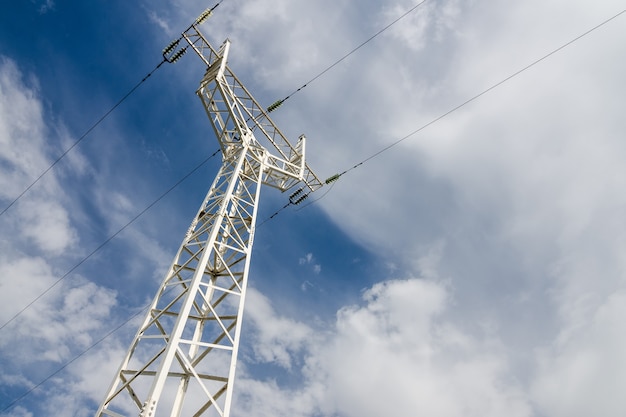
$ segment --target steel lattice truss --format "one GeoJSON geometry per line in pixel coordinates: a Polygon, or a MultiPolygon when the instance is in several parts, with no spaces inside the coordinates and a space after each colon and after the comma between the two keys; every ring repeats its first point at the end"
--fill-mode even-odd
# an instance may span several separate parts
{"type": "Polygon", "coordinates": [[[247,133],[247,138],[276,152],[276,156],[269,156],[268,166],[278,168],[282,165],[288,170],[290,175],[294,174],[293,170],[303,165],[302,174],[281,183],[279,177],[269,175],[267,184],[283,190],[288,189],[301,180],[310,191],[314,191],[322,186],[321,182],[304,161],[304,141],[300,140],[295,147],[290,143],[270,118],[267,113],[253,97],[226,64],[222,61],[222,57],[228,53],[229,41],[225,41],[219,52],[212,48],[206,39],[194,24],[183,35],[183,37],[207,65],[207,70],[198,93],[212,122],[215,132],[223,151],[230,144],[238,139],[239,129],[247,133]],[[220,90],[220,94],[216,94],[208,84],[214,79],[215,73],[221,69],[222,73],[213,87],[220,90]],[[227,102],[220,103],[220,95],[227,102]],[[217,123],[216,118],[220,118],[221,122],[217,123]],[[294,167],[288,165],[293,163],[294,167]]]}
{"type": "Polygon", "coordinates": [[[258,204],[261,185],[266,184],[284,191],[301,182],[312,192],[322,184],[306,165],[304,158],[305,140],[302,136],[295,147],[290,144],[226,65],[229,43],[225,42],[218,52],[213,50],[194,25],[182,35],[208,66],[198,93],[204,105],[222,150],[223,164],[189,229],[155,298],[117,373],[104,401],[97,412],[98,416],[228,416],[232,399],[232,389],[258,204]],[[261,137],[277,154],[271,154],[256,138],[261,137]]]}

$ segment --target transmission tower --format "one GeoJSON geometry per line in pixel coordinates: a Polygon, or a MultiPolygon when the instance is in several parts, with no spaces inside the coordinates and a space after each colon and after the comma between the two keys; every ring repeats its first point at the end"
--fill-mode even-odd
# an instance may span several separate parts
{"type": "Polygon", "coordinates": [[[301,136],[293,147],[226,64],[230,43],[227,39],[218,50],[213,48],[197,27],[211,14],[207,10],[164,51],[164,59],[169,62],[177,61],[188,48],[192,48],[207,66],[197,92],[210,120],[222,152],[222,165],[190,226],[172,263],[96,415],[117,417],[124,416],[156,417],[165,416],[229,416],[232,399],[235,369],[260,190],[263,184],[285,191],[301,184],[290,200],[295,202],[323,185],[305,163],[305,137],[301,136]]]}

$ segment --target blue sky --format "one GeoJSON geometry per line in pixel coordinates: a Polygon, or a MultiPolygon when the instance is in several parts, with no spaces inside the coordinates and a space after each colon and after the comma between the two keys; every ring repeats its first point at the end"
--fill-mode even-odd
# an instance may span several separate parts
{"type": "MultiPolygon", "coordinates": [[[[620,389],[626,384],[626,339],[622,319],[626,313],[626,199],[624,74],[626,70],[624,14],[341,177],[333,187],[320,190],[318,201],[300,210],[291,207],[257,229],[232,415],[241,416],[496,416],[529,417],[624,416],[626,404],[620,389]]],[[[624,10],[626,3],[552,0],[516,2],[429,0],[288,100],[271,116],[290,139],[306,133],[308,162],[322,179],[346,170],[624,10]]],[[[189,53],[176,64],[163,66],[0,218],[0,323],[5,323],[219,147],[195,91],[204,70],[199,59],[189,53]]],[[[73,3],[56,0],[30,0],[6,4],[0,14],[0,211],[4,208],[160,61],[161,50],[211,4],[195,0],[73,3]]],[[[83,355],[84,351],[148,304],[219,166],[219,156],[212,159],[0,331],[0,410],[71,361],[68,366],[1,414],[5,416],[88,416],[94,413],[138,325],[136,318],[83,355]]],[[[409,0],[383,1],[224,0],[202,29],[215,45],[231,39],[230,67],[264,106],[291,93],[418,3],[409,0]]],[[[258,220],[263,221],[287,202],[286,195],[264,188],[258,220]]]]}

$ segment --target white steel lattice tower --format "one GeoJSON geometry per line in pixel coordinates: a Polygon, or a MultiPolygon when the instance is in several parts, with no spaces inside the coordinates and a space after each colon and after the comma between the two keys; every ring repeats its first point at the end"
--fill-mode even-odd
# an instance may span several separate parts
{"type": "Polygon", "coordinates": [[[186,235],[96,415],[100,416],[229,416],[245,295],[261,185],[266,184],[284,191],[302,183],[299,194],[311,192],[323,185],[305,163],[305,139],[302,135],[296,145],[292,146],[226,65],[229,46],[228,40],[216,52],[199,30],[197,21],[163,54],[167,61],[173,62],[188,48],[192,48],[208,67],[197,92],[207,112],[222,151],[223,163],[186,235]],[[177,47],[180,40],[185,48],[177,47]]]}

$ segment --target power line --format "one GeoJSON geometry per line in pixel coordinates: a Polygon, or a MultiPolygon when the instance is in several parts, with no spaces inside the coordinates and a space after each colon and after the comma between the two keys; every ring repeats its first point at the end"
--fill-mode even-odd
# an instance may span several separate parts
{"type": "MultiPolygon", "coordinates": [[[[418,128],[392,143],[386,146],[349,168],[339,173],[333,175],[324,181],[326,185],[333,184],[345,174],[360,167],[366,163],[436,123],[453,113],[483,96],[543,61],[574,43],[614,20],[626,12],[626,9],[616,14],[600,23],[583,33],[539,58],[484,90],[418,128]]],[[[261,225],[274,218],[290,206],[296,204],[290,201],[261,223],[261,225]]],[[[324,197],[331,191],[332,187],[321,196],[298,209],[301,210],[320,200],[324,197]]],[[[313,192],[308,192],[307,196],[313,194],[313,192]]]]}
{"type": "Polygon", "coordinates": [[[609,18],[576,37],[539,58],[484,90],[444,113],[392,143],[384,147],[353,166],[341,172],[330,177],[326,181],[326,185],[336,181],[345,174],[359,167],[383,153],[387,151],[439,121],[481,97],[514,78],[543,61],[610,22],[626,12],[626,9],[609,18]]]}

